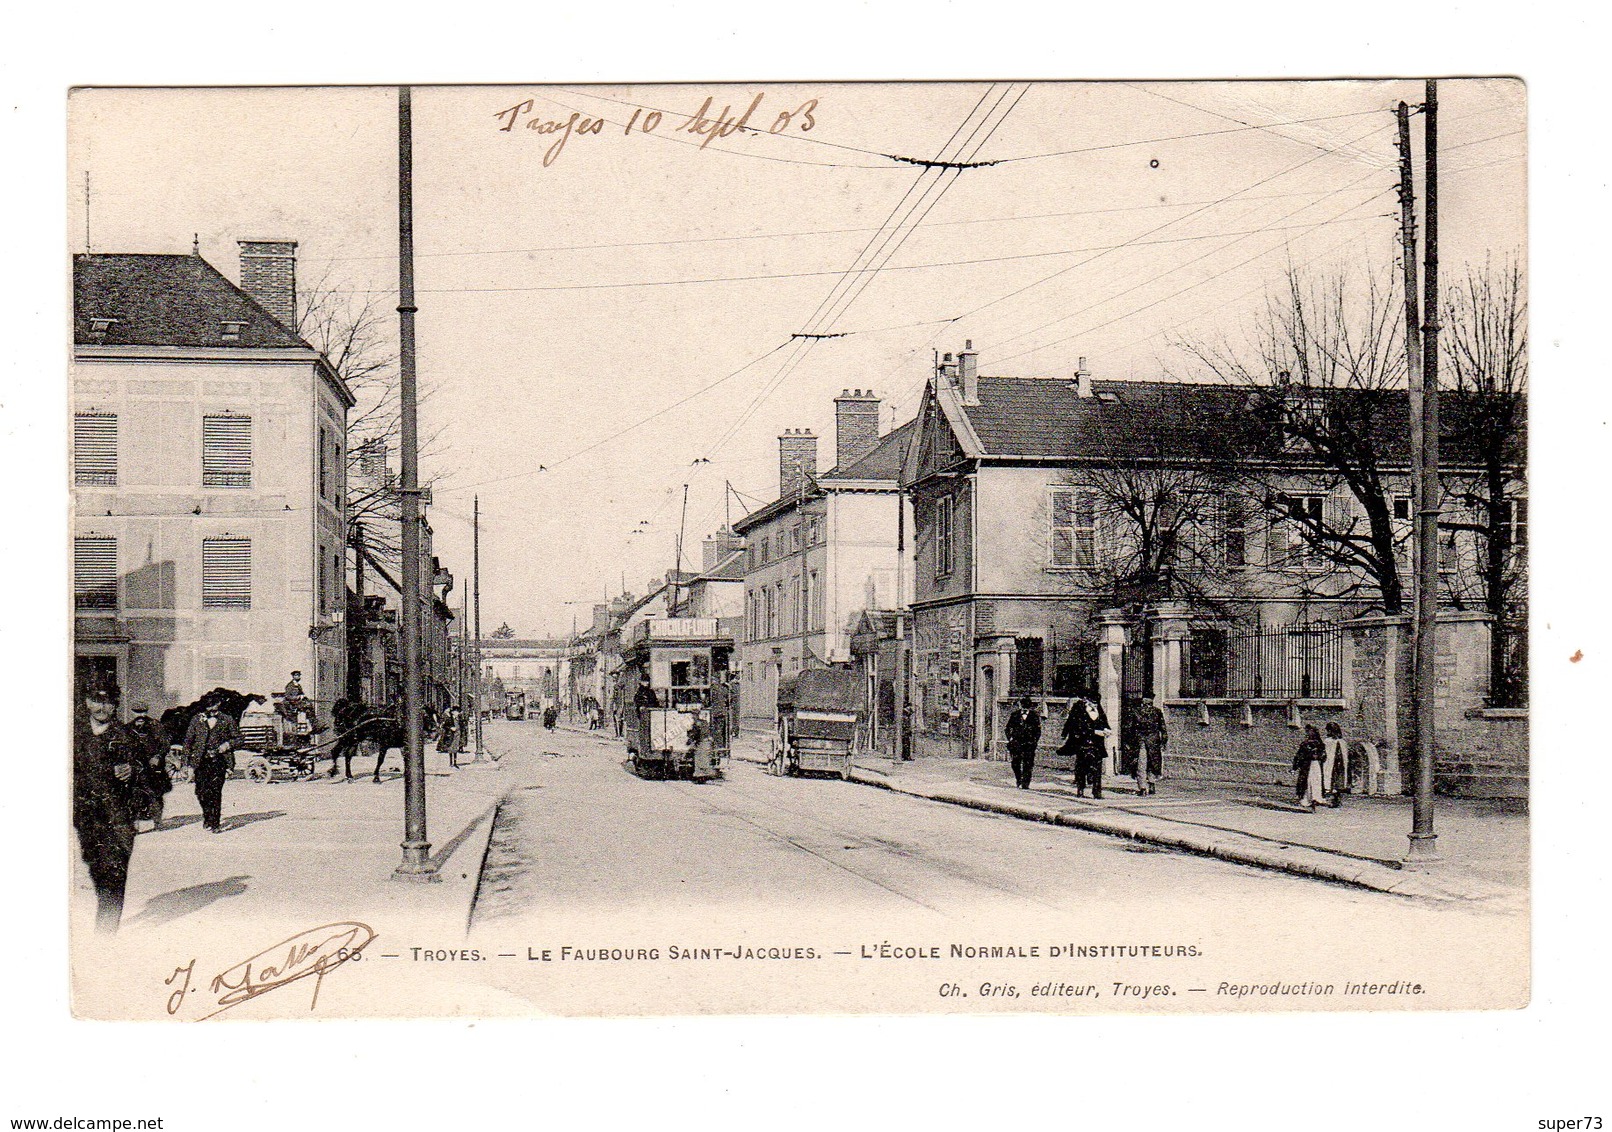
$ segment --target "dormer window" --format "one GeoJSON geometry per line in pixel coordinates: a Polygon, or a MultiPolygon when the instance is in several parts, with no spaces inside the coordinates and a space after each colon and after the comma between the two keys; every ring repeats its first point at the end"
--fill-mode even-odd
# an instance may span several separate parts
{"type": "Polygon", "coordinates": [[[227,342],[239,342],[244,328],[248,323],[243,320],[222,320],[221,325],[222,339],[227,342]]]}
{"type": "Polygon", "coordinates": [[[104,341],[105,337],[110,326],[119,320],[115,318],[105,317],[93,317],[89,319],[90,325],[89,336],[91,341],[98,343],[104,341]]]}

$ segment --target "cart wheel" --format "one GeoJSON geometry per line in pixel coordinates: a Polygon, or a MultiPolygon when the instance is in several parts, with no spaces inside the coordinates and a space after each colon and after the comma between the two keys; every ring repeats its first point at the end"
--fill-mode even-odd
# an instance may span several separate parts
{"type": "Polygon", "coordinates": [[[253,782],[266,783],[271,782],[273,778],[273,768],[267,758],[260,756],[256,756],[249,761],[246,768],[246,777],[253,782]]]}

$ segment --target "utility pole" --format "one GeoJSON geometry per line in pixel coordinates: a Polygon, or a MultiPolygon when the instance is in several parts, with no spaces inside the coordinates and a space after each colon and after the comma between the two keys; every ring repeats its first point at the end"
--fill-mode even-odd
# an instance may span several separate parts
{"type": "Polygon", "coordinates": [[[405,794],[405,835],[402,860],[393,875],[404,880],[438,881],[437,868],[430,862],[427,835],[423,745],[421,732],[420,641],[421,626],[420,493],[418,482],[417,407],[412,187],[412,112],[410,87],[398,87],[399,267],[401,457],[401,595],[404,672],[403,707],[405,794]]]}
{"type": "Polygon", "coordinates": [[[1409,838],[1408,862],[1429,862],[1439,860],[1434,822],[1435,712],[1437,669],[1437,613],[1439,594],[1438,518],[1440,511],[1439,459],[1438,358],[1437,96],[1435,80],[1427,81],[1424,108],[1424,214],[1423,315],[1420,424],[1421,444],[1417,456],[1417,512],[1418,574],[1415,605],[1416,619],[1415,683],[1417,691],[1417,770],[1414,788],[1413,826],[1409,838]]]}
{"type": "Polygon", "coordinates": [[[479,494],[473,498],[473,594],[474,638],[473,655],[475,667],[474,687],[475,691],[475,747],[473,762],[485,762],[482,704],[483,677],[481,648],[482,636],[481,624],[479,550],[479,494]]]}
{"type": "Polygon", "coordinates": [[[686,482],[684,488],[679,530],[676,543],[676,561],[669,614],[675,617],[678,597],[678,588],[681,580],[683,556],[683,546],[686,523],[686,517],[689,486],[686,482]]]}

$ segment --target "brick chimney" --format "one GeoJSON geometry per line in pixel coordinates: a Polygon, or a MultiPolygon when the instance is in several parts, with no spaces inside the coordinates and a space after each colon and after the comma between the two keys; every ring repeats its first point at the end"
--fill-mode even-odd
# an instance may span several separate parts
{"type": "Polygon", "coordinates": [[[1088,398],[1093,395],[1091,375],[1087,368],[1087,361],[1086,357],[1079,357],[1077,367],[1072,383],[1077,392],[1077,397],[1088,398]]]}
{"type": "Polygon", "coordinates": [[[279,239],[244,240],[238,240],[240,251],[240,287],[281,323],[285,328],[294,332],[297,324],[296,307],[296,241],[279,239]]]}
{"type": "Polygon", "coordinates": [[[745,544],[744,538],[735,534],[729,527],[724,527],[706,538],[702,545],[702,559],[701,572],[709,572],[735,551],[743,548],[745,544]]]}
{"type": "Polygon", "coordinates": [[[873,396],[872,390],[846,390],[836,400],[836,466],[842,471],[864,458],[877,446],[879,439],[879,414],[880,400],[873,396]]]}
{"type": "Polygon", "coordinates": [[[779,498],[784,499],[802,495],[806,489],[808,481],[815,480],[817,469],[817,436],[808,429],[788,430],[779,437],[780,463],[779,498]]]}
{"type": "Polygon", "coordinates": [[[965,340],[964,350],[959,353],[957,366],[958,384],[962,402],[966,406],[977,406],[979,402],[977,363],[977,353],[973,349],[971,340],[965,340]]]}

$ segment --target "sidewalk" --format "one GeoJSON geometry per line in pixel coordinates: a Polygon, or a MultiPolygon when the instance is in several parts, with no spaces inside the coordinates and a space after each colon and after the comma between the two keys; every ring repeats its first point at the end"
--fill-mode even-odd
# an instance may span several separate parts
{"type": "MultiPolygon", "coordinates": [[[[427,822],[431,861],[439,868],[437,883],[403,883],[391,875],[401,859],[404,817],[402,772],[394,751],[378,784],[372,781],[373,757],[354,758],[354,780],[326,777],[329,762],[321,763],[319,778],[258,783],[232,777],[224,789],[222,834],[212,835],[202,828],[193,786],[178,783],[168,796],[163,826],[137,836],[125,907],[124,930],[138,932],[157,930],[170,923],[191,927],[305,920],[311,916],[405,918],[447,929],[466,922],[495,807],[509,777],[496,762],[449,769],[445,755],[426,750],[427,822]]],[[[80,865],[77,880],[88,894],[88,879],[80,865]]]]}
{"type": "MultiPolygon", "coordinates": [[[[857,758],[852,780],[914,796],[1020,818],[1078,828],[1259,867],[1398,894],[1443,900],[1526,900],[1529,874],[1528,815],[1491,801],[1439,797],[1434,822],[1443,861],[1416,869],[1401,867],[1411,825],[1411,798],[1346,796],[1340,809],[1300,810],[1290,788],[1163,779],[1153,796],[1138,797],[1132,780],[1108,777],[1103,801],[1077,797],[1072,771],[1036,769],[1030,790],[1017,790],[1007,762],[926,758],[903,763],[865,754],[857,758]]],[[[734,758],[766,762],[765,741],[746,734],[735,746],[734,758]]]]}

